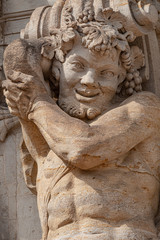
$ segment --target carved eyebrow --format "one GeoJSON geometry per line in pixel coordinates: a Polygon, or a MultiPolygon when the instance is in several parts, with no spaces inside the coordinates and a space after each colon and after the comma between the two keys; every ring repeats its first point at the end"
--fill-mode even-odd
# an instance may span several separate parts
{"type": "MultiPolygon", "coordinates": [[[[118,65],[117,67],[113,67],[113,65],[111,64],[104,64],[103,66],[99,67],[97,67],[97,62],[95,62],[95,67],[97,71],[103,71],[108,69],[108,71],[111,71],[115,73],[116,74],[118,74],[118,65]]],[[[75,61],[81,61],[79,62],[83,63],[84,66],[90,66],[90,64],[87,60],[80,56],[75,54],[75,55],[70,56],[69,61],[69,62],[74,60],[75,61]]]]}
{"type": "Polygon", "coordinates": [[[117,67],[113,67],[113,65],[109,64],[105,65],[101,66],[103,67],[98,68],[98,71],[105,71],[106,70],[114,72],[116,74],[117,73],[118,75],[118,65],[117,67]]]}
{"type": "Polygon", "coordinates": [[[85,66],[89,65],[90,64],[86,61],[87,60],[83,58],[80,56],[74,55],[69,58],[69,62],[75,60],[75,61],[79,61],[83,63],[85,66]]]}

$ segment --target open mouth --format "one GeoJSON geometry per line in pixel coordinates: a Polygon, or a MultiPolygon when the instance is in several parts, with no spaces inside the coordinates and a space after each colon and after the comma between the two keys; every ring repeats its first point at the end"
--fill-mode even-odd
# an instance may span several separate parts
{"type": "Polygon", "coordinates": [[[95,97],[99,95],[99,92],[95,91],[85,90],[76,89],[75,91],[77,91],[75,92],[84,97],[91,98],[95,97]]]}
{"type": "Polygon", "coordinates": [[[87,103],[95,101],[97,97],[100,93],[100,92],[96,90],[97,91],[93,90],[79,89],[75,89],[75,95],[78,101],[83,102],[89,102],[87,103]]]}

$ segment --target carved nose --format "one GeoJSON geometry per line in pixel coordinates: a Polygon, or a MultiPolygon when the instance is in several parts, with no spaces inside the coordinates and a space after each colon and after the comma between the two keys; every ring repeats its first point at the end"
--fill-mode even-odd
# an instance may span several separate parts
{"type": "Polygon", "coordinates": [[[97,85],[94,72],[90,71],[88,71],[86,75],[83,76],[81,80],[81,84],[85,85],[89,87],[96,87],[97,85]]]}

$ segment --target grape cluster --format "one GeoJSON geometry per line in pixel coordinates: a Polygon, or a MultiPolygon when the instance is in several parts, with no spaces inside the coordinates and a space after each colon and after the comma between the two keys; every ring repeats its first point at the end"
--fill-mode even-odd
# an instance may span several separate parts
{"type": "Polygon", "coordinates": [[[73,19],[72,12],[72,8],[68,6],[66,6],[65,9],[64,20],[66,24],[66,25],[70,25],[72,23],[73,19]]]}
{"type": "Polygon", "coordinates": [[[94,18],[94,11],[91,9],[85,9],[78,17],[78,19],[77,19],[79,23],[86,23],[93,20],[94,18]]]}
{"type": "Polygon", "coordinates": [[[93,4],[93,0],[86,0],[88,1],[84,1],[84,7],[82,13],[80,14],[79,15],[77,19],[78,22],[81,23],[86,23],[94,20],[94,13],[93,4]]]}
{"type": "Polygon", "coordinates": [[[127,73],[125,81],[123,83],[122,93],[123,97],[125,95],[131,95],[135,92],[141,92],[142,90],[142,85],[141,87],[142,81],[142,77],[140,75],[139,71],[133,68],[132,68],[128,70],[127,73]]]}

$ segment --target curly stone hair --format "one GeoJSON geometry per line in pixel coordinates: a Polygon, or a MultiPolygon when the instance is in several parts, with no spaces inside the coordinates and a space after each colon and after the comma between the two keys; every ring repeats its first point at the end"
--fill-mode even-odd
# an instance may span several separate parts
{"type": "MultiPolygon", "coordinates": [[[[73,42],[77,34],[82,37],[82,45],[86,48],[93,52],[97,52],[102,55],[106,55],[111,56],[113,47],[121,52],[120,57],[120,65],[124,68],[123,79],[122,83],[118,86],[117,93],[121,96],[126,96],[131,95],[135,92],[143,91],[141,85],[143,79],[138,75],[140,75],[138,69],[144,66],[144,57],[141,50],[135,51],[139,53],[138,62],[140,58],[141,60],[137,67],[132,49],[134,47],[130,47],[129,43],[134,41],[135,37],[133,33],[129,31],[126,31],[123,24],[126,19],[119,12],[115,12],[110,8],[101,8],[96,11],[93,8],[93,0],[85,1],[81,1],[82,4],[80,13],[75,17],[71,1],[67,0],[62,10],[61,24],[61,28],[53,28],[50,32],[51,37],[57,45],[57,49],[55,51],[55,57],[59,62],[64,62],[66,53],[71,50],[73,45],[73,42]]],[[[58,95],[58,83],[54,77],[55,75],[55,69],[53,65],[53,73],[50,77],[53,91],[58,95]]]]}

